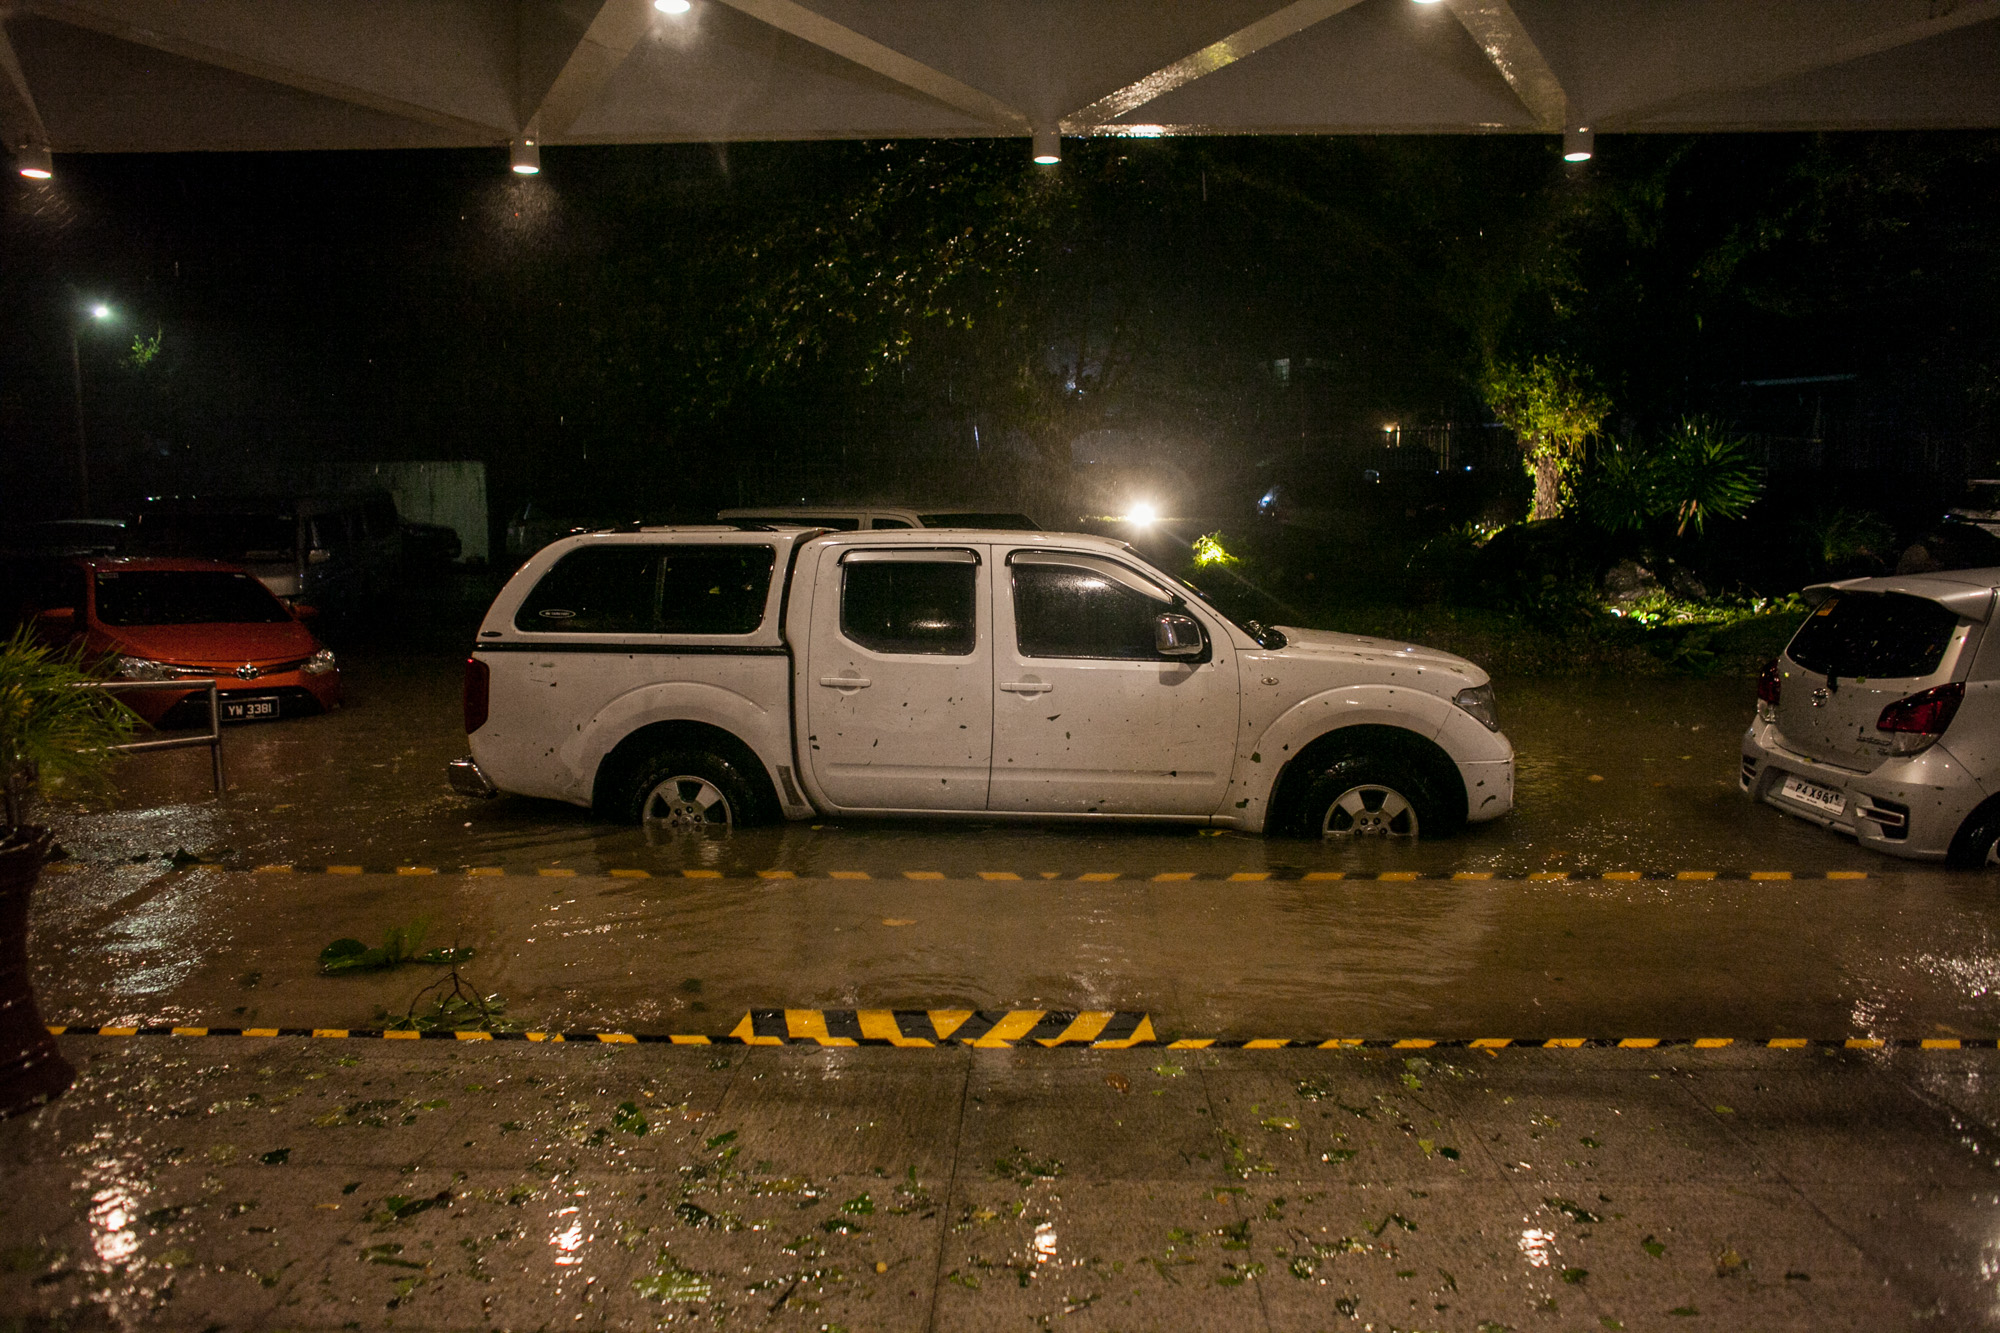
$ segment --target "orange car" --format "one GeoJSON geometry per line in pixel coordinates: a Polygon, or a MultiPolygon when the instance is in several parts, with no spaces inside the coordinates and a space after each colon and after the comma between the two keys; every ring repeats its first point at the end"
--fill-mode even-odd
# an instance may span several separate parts
{"type": "Polygon", "coordinates": [[[55,574],[36,619],[44,635],[113,660],[116,678],[127,680],[188,680],[191,691],[152,690],[123,693],[120,699],[155,727],[168,728],[207,725],[207,681],[217,681],[222,720],[236,722],[309,715],[340,706],[341,678],[335,658],[300,621],[310,609],[288,607],[245,570],[231,565],[192,559],[99,557],[67,561],[55,574]]]}

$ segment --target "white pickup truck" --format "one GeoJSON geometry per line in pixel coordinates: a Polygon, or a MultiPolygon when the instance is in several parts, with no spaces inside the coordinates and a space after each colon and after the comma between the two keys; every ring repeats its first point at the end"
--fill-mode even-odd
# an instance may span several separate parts
{"type": "Polygon", "coordinates": [[[1513,750],[1498,726],[1488,674],[1455,655],[1372,638],[1232,622],[1195,591],[1117,541],[1079,534],[931,529],[892,531],[679,527],[581,534],[548,545],[513,577],[489,608],[466,666],[464,704],[471,755],[450,765],[451,784],[466,794],[516,793],[592,806],[610,818],[696,828],[846,814],[1148,819],[1322,836],[1436,837],[1507,812],[1513,801],[1513,750]]]}

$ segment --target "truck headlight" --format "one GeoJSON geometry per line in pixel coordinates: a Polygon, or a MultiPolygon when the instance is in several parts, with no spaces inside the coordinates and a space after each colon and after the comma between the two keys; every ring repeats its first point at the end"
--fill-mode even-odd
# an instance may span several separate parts
{"type": "Polygon", "coordinates": [[[169,663],[132,656],[121,656],[116,662],[117,678],[128,680],[162,680],[178,678],[181,673],[169,663]]]}
{"type": "Polygon", "coordinates": [[[321,675],[336,670],[337,664],[334,653],[329,649],[322,648],[303,665],[302,669],[306,674],[321,675]]]}
{"type": "Polygon", "coordinates": [[[1490,731],[1499,732],[1499,723],[1493,686],[1489,683],[1478,687],[1471,687],[1460,691],[1452,700],[1455,705],[1479,721],[1490,731]]]}

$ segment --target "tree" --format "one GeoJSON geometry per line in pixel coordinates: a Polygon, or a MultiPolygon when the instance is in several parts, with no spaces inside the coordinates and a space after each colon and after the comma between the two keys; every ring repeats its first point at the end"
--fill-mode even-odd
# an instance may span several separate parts
{"type": "Polygon", "coordinates": [[[1524,363],[1497,363],[1488,367],[1480,386],[1482,396],[1497,418],[1515,433],[1535,489],[1530,521],[1559,517],[1572,500],[1575,474],[1583,460],[1585,443],[1597,434],[1611,401],[1597,388],[1587,372],[1560,355],[1532,358],[1524,363]]]}

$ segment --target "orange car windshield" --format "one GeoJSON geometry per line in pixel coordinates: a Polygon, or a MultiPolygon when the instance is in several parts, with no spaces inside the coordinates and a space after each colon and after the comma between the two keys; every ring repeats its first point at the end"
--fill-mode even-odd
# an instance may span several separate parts
{"type": "Polygon", "coordinates": [[[109,626],[173,625],[214,623],[251,624],[281,623],[293,619],[285,607],[256,579],[247,574],[225,571],[100,571],[96,576],[96,619],[109,626]]]}

